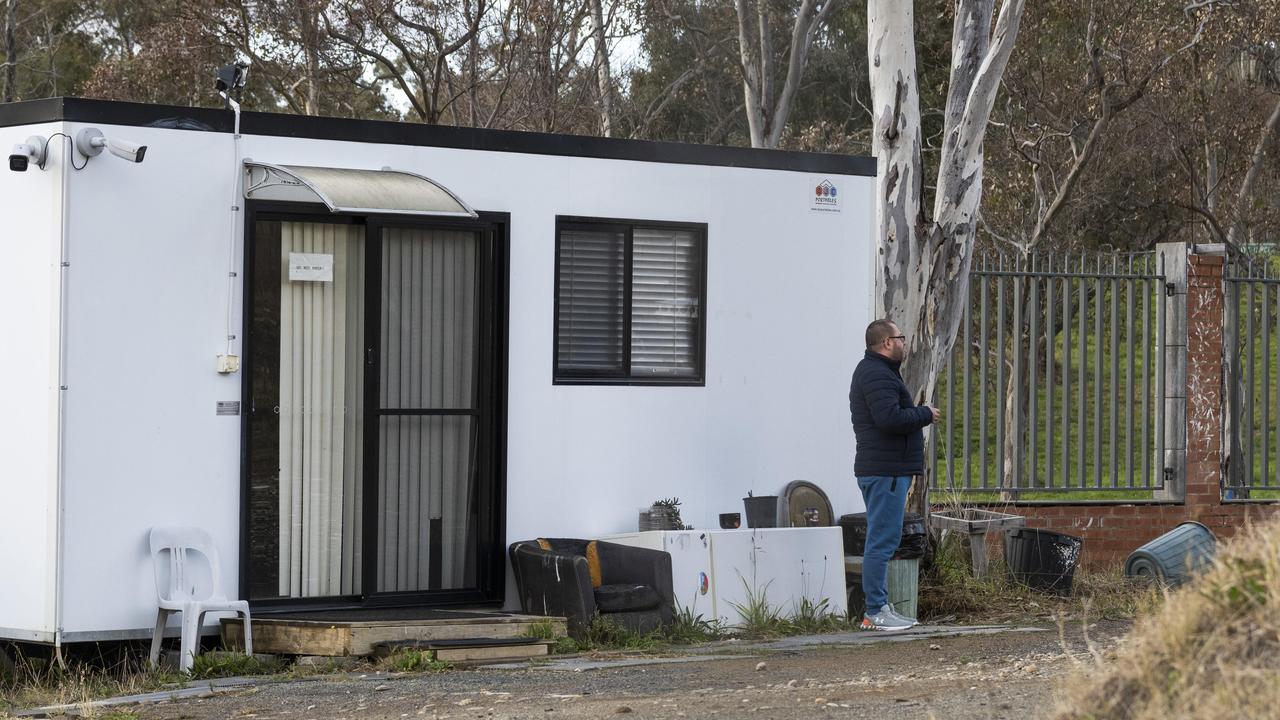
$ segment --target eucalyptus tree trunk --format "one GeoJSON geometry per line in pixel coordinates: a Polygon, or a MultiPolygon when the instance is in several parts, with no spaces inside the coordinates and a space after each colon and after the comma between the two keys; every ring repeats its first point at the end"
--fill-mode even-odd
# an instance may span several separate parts
{"type": "Polygon", "coordinates": [[[16,72],[17,50],[15,35],[17,22],[17,6],[18,0],[8,0],[5,27],[5,80],[3,102],[13,102],[16,98],[16,72]]]}
{"type": "Polygon", "coordinates": [[[603,9],[603,0],[590,0],[595,46],[595,62],[600,103],[601,134],[605,137],[612,137],[613,116],[611,71],[603,9]]]}
{"type": "Polygon", "coordinates": [[[908,354],[901,371],[907,384],[920,399],[932,397],[939,370],[945,363],[967,303],[968,279],[982,189],[983,140],[1000,81],[1017,36],[1024,0],[1003,0],[993,31],[991,24],[995,0],[958,0],[954,24],[952,67],[932,218],[925,216],[919,99],[914,46],[913,4],[904,0],[868,0],[868,48],[873,120],[873,153],[878,162],[876,217],[878,255],[877,280],[877,314],[893,319],[907,336],[908,354]]]}

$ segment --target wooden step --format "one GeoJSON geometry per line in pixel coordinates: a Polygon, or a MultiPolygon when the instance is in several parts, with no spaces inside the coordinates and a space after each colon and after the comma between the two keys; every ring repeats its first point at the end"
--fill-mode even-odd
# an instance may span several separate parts
{"type": "Polygon", "coordinates": [[[472,639],[409,641],[394,641],[375,644],[374,655],[385,656],[405,649],[426,650],[433,652],[436,660],[447,662],[467,662],[523,659],[548,655],[552,641],[529,638],[476,638],[472,639]]]}
{"type": "MultiPolygon", "coordinates": [[[[544,630],[549,622],[553,637],[566,635],[565,618],[517,615],[505,613],[465,612],[457,611],[442,619],[399,617],[394,619],[345,621],[333,618],[309,620],[307,612],[292,616],[254,617],[252,623],[254,652],[289,655],[336,656],[365,656],[374,654],[377,643],[403,641],[438,641],[482,638],[489,639],[526,639],[534,627],[544,630]]],[[[222,619],[223,646],[230,648],[243,647],[242,621],[238,618],[222,619]]]]}
{"type": "Polygon", "coordinates": [[[455,663],[466,662],[518,660],[536,657],[546,657],[549,653],[551,641],[540,641],[532,644],[512,646],[485,646],[470,648],[465,647],[441,648],[435,651],[437,661],[455,663]]]}

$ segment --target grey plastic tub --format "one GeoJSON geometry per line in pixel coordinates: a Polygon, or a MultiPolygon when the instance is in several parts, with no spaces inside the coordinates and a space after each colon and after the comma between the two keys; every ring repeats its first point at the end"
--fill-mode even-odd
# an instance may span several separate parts
{"type": "Polygon", "coordinates": [[[1158,580],[1168,585],[1179,586],[1199,569],[1211,563],[1216,552],[1216,538],[1208,528],[1199,522],[1189,521],[1183,523],[1132,552],[1125,562],[1125,576],[1158,580]]]}

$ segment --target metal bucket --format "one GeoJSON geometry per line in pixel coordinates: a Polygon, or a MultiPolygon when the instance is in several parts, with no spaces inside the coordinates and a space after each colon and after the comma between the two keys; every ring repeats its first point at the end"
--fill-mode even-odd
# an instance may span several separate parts
{"type": "Polygon", "coordinates": [[[1216,538],[1208,528],[1199,522],[1189,521],[1183,523],[1132,552],[1125,562],[1125,576],[1158,580],[1168,585],[1179,586],[1198,570],[1211,563],[1216,552],[1216,538]]]}
{"type": "MultiPolygon", "coordinates": [[[[886,587],[889,602],[897,613],[916,620],[918,611],[919,558],[889,560],[886,575],[886,587]]],[[[848,615],[854,618],[860,618],[865,608],[865,597],[862,585],[862,576],[860,572],[846,572],[846,578],[848,615]]]]}

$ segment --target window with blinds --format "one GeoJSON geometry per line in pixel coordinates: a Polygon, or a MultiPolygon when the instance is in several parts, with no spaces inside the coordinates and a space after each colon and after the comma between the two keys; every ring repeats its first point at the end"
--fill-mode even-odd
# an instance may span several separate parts
{"type": "Polygon", "coordinates": [[[705,288],[705,228],[701,226],[562,220],[558,225],[555,381],[569,383],[617,383],[702,384],[704,363],[703,354],[705,288]]]}

